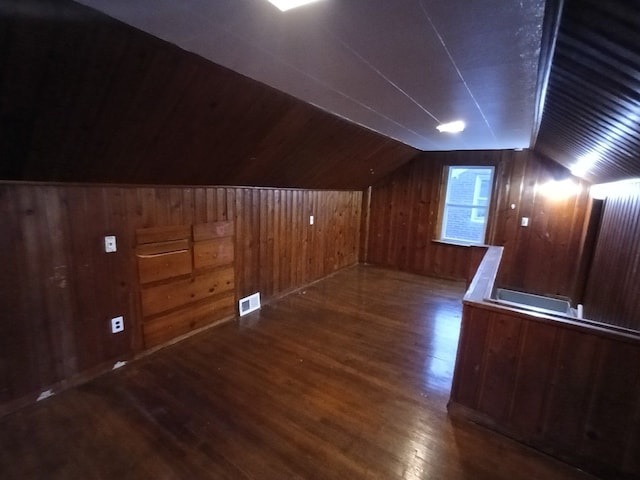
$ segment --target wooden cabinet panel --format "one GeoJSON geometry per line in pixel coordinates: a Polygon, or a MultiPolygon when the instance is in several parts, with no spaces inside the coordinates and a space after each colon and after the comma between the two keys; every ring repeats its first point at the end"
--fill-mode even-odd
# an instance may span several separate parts
{"type": "Polygon", "coordinates": [[[146,255],[138,254],[138,271],[140,284],[144,284],[167,279],[178,276],[186,275],[192,272],[192,256],[189,249],[180,250],[146,255]]]}
{"type": "Polygon", "coordinates": [[[233,267],[227,267],[216,271],[186,279],[143,289],[141,293],[142,309],[144,317],[152,316],[194,302],[225,292],[234,290],[234,274],[233,267]]]}
{"type": "Polygon", "coordinates": [[[233,263],[234,259],[234,244],[232,238],[228,238],[215,239],[197,242],[193,246],[194,251],[193,254],[194,268],[197,270],[209,269],[228,264],[233,263]]]}
{"type": "Polygon", "coordinates": [[[197,224],[193,224],[193,238],[194,242],[225,237],[234,237],[234,223],[229,221],[222,221],[220,222],[212,222],[197,224]]]}
{"type": "Polygon", "coordinates": [[[138,245],[143,244],[165,242],[188,239],[191,237],[191,227],[188,225],[180,225],[176,226],[166,226],[145,228],[136,230],[136,240],[138,245]]]}
{"type": "Polygon", "coordinates": [[[203,327],[215,321],[229,317],[234,314],[236,304],[233,295],[227,295],[194,305],[190,305],[183,309],[164,315],[159,316],[144,322],[143,327],[144,340],[146,348],[150,348],[170,341],[193,330],[203,327]]]}

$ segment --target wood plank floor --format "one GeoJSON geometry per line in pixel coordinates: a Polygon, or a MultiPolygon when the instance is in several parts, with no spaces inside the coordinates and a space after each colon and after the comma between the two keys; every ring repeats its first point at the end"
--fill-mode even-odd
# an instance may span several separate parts
{"type": "Polygon", "coordinates": [[[215,327],[86,384],[0,419],[0,478],[7,479],[417,479],[579,479],[594,478],[479,427],[451,421],[446,412],[461,315],[462,285],[368,266],[359,266],[347,269],[276,302],[241,320],[215,327]]]}

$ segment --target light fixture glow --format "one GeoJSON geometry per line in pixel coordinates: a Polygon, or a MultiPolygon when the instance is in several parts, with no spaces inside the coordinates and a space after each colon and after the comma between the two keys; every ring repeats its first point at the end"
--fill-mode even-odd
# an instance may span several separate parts
{"type": "Polygon", "coordinates": [[[632,179],[621,180],[619,181],[592,185],[589,190],[590,196],[594,199],[603,200],[612,195],[617,194],[627,194],[630,188],[637,188],[637,185],[640,185],[640,178],[630,178],[632,179]]]}
{"type": "Polygon", "coordinates": [[[267,0],[274,5],[283,12],[297,7],[318,1],[319,0],[267,0]]]}
{"type": "Polygon", "coordinates": [[[451,133],[457,133],[462,132],[465,128],[465,123],[462,121],[455,121],[439,125],[436,127],[439,132],[444,133],[442,132],[451,133]]]}
{"type": "Polygon", "coordinates": [[[571,173],[575,176],[584,176],[600,159],[600,153],[596,151],[590,153],[579,158],[575,164],[571,168],[571,173]]]}
{"type": "Polygon", "coordinates": [[[573,195],[577,195],[580,191],[580,186],[569,178],[560,181],[552,180],[537,187],[537,188],[540,193],[551,200],[558,201],[566,199],[573,195]]]}

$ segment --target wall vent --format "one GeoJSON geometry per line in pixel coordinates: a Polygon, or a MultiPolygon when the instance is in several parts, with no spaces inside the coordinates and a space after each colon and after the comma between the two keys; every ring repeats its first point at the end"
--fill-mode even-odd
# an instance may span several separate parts
{"type": "Polygon", "coordinates": [[[239,308],[240,316],[242,316],[252,312],[260,308],[260,294],[259,292],[239,300],[239,308]]]}

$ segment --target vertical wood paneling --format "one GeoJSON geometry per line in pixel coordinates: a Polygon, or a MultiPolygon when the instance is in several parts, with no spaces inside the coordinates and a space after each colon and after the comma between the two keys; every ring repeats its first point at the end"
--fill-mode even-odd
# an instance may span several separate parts
{"type": "Polygon", "coordinates": [[[501,422],[505,422],[508,418],[511,401],[510,397],[504,395],[504,391],[514,391],[519,361],[518,349],[522,326],[519,322],[514,322],[506,315],[493,314],[490,320],[488,336],[485,346],[485,356],[483,360],[485,365],[478,404],[478,409],[501,422]]]}
{"type": "Polygon", "coordinates": [[[477,409],[478,399],[480,394],[485,364],[483,360],[491,318],[483,312],[463,305],[463,317],[470,320],[462,323],[456,362],[456,374],[453,381],[451,398],[473,409],[477,409]]]}
{"type": "Polygon", "coordinates": [[[597,375],[593,380],[595,390],[601,394],[592,396],[587,419],[586,427],[583,433],[581,449],[582,454],[589,457],[600,457],[604,463],[625,465],[626,452],[624,448],[619,448],[619,443],[626,445],[630,444],[635,433],[628,428],[629,423],[634,424],[634,411],[640,402],[640,369],[636,367],[640,364],[640,350],[629,345],[620,345],[610,341],[603,344],[597,375]],[[617,372],[613,376],[610,372],[617,372]]]}
{"type": "Polygon", "coordinates": [[[543,426],[543,417],[545,409],[545,401],[551,381],[552,366],[554,361],[557,332],[547,328],[542,324],[529,322],[523,325],[523,337],[519,354],[519,363],[512,401],[509,422],[519,435],[537,438],[542,434],[543,426]]]}
{"type": "Polygon", "coordinates": [[[640,295],[638,295],[638,286],[640,282],[640,183],[619,186],[605,201],[601,223],[584,299],[585,314],[588,318],[640,331],[640,295]]]}
{"type": "Polygon", "coordinates": [[[54,384],[105,367],[116,360],[129,358],[143,349],[141,314],[135,251],[135,231],[139,229],[231,220],[235,221],[236,299],[260,290],[264,303],[358,261],[362,192],[288,190],[221,187],[121,187],[1,184],[0,195],[3,227],[0,232],[1,291],[0,346],[0,402],[5,405],[28,395],[34,395],[54,384]],[[110,334],[109,319],[119,315],[125,316],[125,332],[115,335],[110,334]],[[117,235],[118,253],[103,253],[104,235],[117,235]],[[309,225],[309,215],[315,215],[315,225],[309,225]]]}
{"type": "Polygon", "coordinates": [[[450,411],[495,429],[605,478],[636,478],[640,473],[637,452],[640,423],[640,337],[605,332],[601,329],[530,316],[482,303],[468,302],[464,304],[461,333],[451,396],[450,411]]]}
{"type": "Polygon", "coordinates": [[[586,185],[582,184],[581,194],[562,201],[551,201],[538,193],[538,186],[553,178],[553,172],[547,164],[530,152],[493,151],[489,152],[451,152],[422,154],[373,187],[368,231],[367,262],[445,278],[467,279],[470,266],[477,259],[469,248],[436,242],[443,170],[446,165],[492,165],[496,167],[496,177],[487,240],[489,244],[505,246],[503,261],[499,276],[500,286],[522,289],[535,293],[571,296],[574,292],[579,262],[579,254],[588,200],[586,185]],[[529,228],[520,227],[520,218],[525,216],[530,218],[529,228]]]}
{"type": "MultiPolygon", "coordinates": [[[[589,403],[592,397],[597,364],[602,346],[602,341],[598,337],[569,330],[560,332],[558,351],[552,383],[552,387],[549,392],[548,405],[545,421],[545,435],[552,444],[563,450],[572,450],[581,444],[583,430],[586,424],[589,403]]],[[[600,396],[605,392],[599,392],[600,396]]]]}

